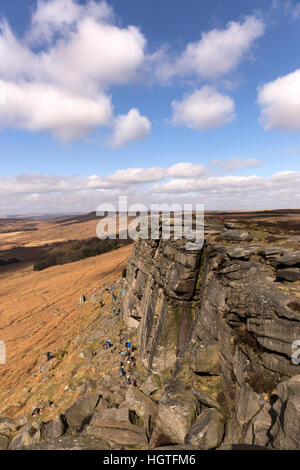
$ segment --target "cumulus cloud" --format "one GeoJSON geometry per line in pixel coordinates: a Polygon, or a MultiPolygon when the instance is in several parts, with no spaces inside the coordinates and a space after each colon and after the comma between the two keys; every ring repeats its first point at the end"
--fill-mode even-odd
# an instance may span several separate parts
{"type": "Polygon", "coordinates": [[[287,75],[278,78],[274,81],[263,85],[258,91],[258,103],[261,108],[261,114],[260,119],[263,125],[266,130],[274,129],[291,130],[300,130],[300,68],[295,71],[287,75]]]}
{"type": "Polygon", "coordinates": [[[114,118],[111,100],[108,90],[113,84],[127,83],[135,79],[144,62],[145,56],[146,39],[136,26],[121,27],[114,24],[114,11],[105,1],[97,2],[90,0],[84,5],[75,0],[39,0],[33,13],[30,27],[24,38],[17,38],[6,21],[0,23],[0,79],[4,81],[7,105],[0,108],[0,125],[12,128],[20,128],[32,131],[48,131],[55,137],[65,141],[81,137],[91,133],[95,127],[104,126],[111,128],[114,122],[113,147],[122,146],[133,140],[142,140],[149,133],[151,126],[149,120],[133,107],[127,115],[114,118]]]}
{"type": "Polygon", "coordinates": [[[25,129],[31,131],[49,131],[53,136],[66,142],[83,136],[91,133],[94,127],[109,125],[112,115],[112,109],[110,98],[103,93],[99,92],[93,99],[85,96],[81,96],[67,91],[54,86],[36,82],[32,83],[24,82],[18,83],[4,82],[6,102],[10,105],[0,107],[0,127],[6,127],[25,129]]]}
{"type": "Polygon", "coordinates": [[[165,63],[160,66],[158,73],[162,79],[167,79],[173,76],[180,75],[195,75],[202,78],[213,79],[223,76],[236,68],[241,61],[247,58],[255,40],[264,35],[265,26],[264,22],[257,17],[252,15],[245,18],[243,22],[230,21],[225,29],[214,29],[208,32],[202,33],[200,41],[189,43],[183,53],[171,63],[165,63]]]}
{"type": "Polygon", "coordinates": [[[119,115],[115,120],[114,127],[114,131],[109,143],[111,147],[122,147],[126,145],[132,141],[141,141],[145,139],[150,132],[152,127],[151,123],[147,117],[141,115],[138,109],[132,108],[127,115],[119,115]]]}
{"type": "Polygon", "coordinates": [[[234,110],[235,108],[233,100],[227,95],[222,94],[218,92],[211,86],[205,86],[200,89],[184,97],[182,101],[173,101],[172,104],[173,112],[172,123],[175,125],[184,125],[190,128],[200,130],[205,130],[209,128],[214,128],[223,126],[233,120],[235,116],[234,110]]]}
{"type": "Polygon", "coordinates": [[[60,37],[66,35],[80,18],[84,16],[91,16],[101,21],[101,20],[106,21],[113,20],[114,16],[113,9],[104,1],[97,3],[93,0],[89,0],[86,5],[79,4],[71,0],[54,0],[50,1],[38,0],[36,8],[32,16],[30,29],[27,33],[27,41],[30,43],[36,43],[40,44],[44,42],[49,42],[58,33],[60,37]]]}

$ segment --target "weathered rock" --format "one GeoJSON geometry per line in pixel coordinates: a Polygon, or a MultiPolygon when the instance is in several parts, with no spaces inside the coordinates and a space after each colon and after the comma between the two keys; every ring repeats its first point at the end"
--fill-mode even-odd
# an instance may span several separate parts
{"type": "Polygon", "coordinates": [[[126,391],[125,400],[126,404],[130,410],[134,410],[138,416],[142,419],[143,422],[146,422],[149,417],[151,417],[153,421],[156,418],[158,406],[148,397],[144,393],[140,391],[136,388],[132,386],[129,386],[126,391]]]}
{"type": "Polygon", "coordinates": [[[7,449],[9,445],[9,437],[7,435],[1,434],[0,435],[0,450],[7,450],[7,449]]]}
{"type": "Polygon", "coordinates": [[[186,390],[184,384],[173,381],[167,385],[159,404],[157,424],[163,433],[170,438],[171,442],[175,444],[183,444],[186,434],[195,421],[199,408],[198,400],[197,399],[191,390],[186,390]]]}
{"type": "Polygon", "coordinates": [[[86,431],[89,436],[93,436],[100,438],[114,446],[115,445],[122,445],[128,448],[146,448],[148,444],[146,434],[143,428],[134,424],[131,424],[130,419],[130,412],[128,408],[123,407],[118,409],[108,409],[95,412],[91,421],[86,431]]]}
{"type": "Polygon", "coordinates": [[[207,395],[202,391],[200,390],[193,389],[192,391],[200,402],[201,403],[205,406],[209,408],[215,408],[220,411],[221,411],[221,407],[219,403],[218,402],[207,395]]]}
{"type": "Polygon", "coordinates": [[[140,388],[141,391],[145,394],[149,396],[154,393],[161,388],[161,382],[158,374],[151,374],[142,385],[140,388]]]}
{"type": "Polygon", "coordinates": [[[300,280],[300,268],[285,268],[283,269],[279,269],[276,271],[276,275],[278,279],[281,279],[292,282],[300,280]]]}
{"type": "Polygon", "coordinates": [[[78,398],[75,403],[64,412],[65,417],[69,427],[77,429],[83,429],[84,425],[88,424],[93,414],[99,400],[99,394],[90,394],[86,396],[78,398]]]}
{"type": "Polygon", "coordinates": [[[228,241],[232,242],[249,241],[251,238],[250,234],[247,231],[243,230],[237,231],[229,230],[229,231],[221,233],[219,237],[220,240],[228,241]]]}
{"type": "Polygon", "coordinates": [[[191,369],[196,373],[210,375],[219,375],[220,371],[219,362],[219,347],[217,343],[205,345],[200,343],[196,343],[192,348],[191,359],[191,369]]]}
{"type": "Polygon", "coordinates": [[[42,436],[46,441],[55,439],[61,437],[65,432],[66,427],[61,417],[58,417],[45,424],[44,425],[42,429],[42,436]]]}
{"type": "Polygon", "coordinates": [[[185,444],[191,445],[199,449],[204,450],[208,450],[217,448],[221,444],[224,433],[224,429],[225,421],[223,417],[218,410],[210,408],[203,411],[198,418],[196,422],[189,431],[185,437],[185,444]]]}
{"type": "Polygon", "coordinates": [[[239,225],[235,224],[236,223],[226,222],[224,225],[226,229],[233,230],[240,229],[239,225]]]}
{"type": "Polygon", "coordinates": [[[60,438],[49,441],[31,445],[25,447],[21,450],[108,450],[111,448],[104,440],[97,438],[93,436],[89,436],[85,434],[80,434],[78,437],[64,436],[60,438]]]}
{"type": "Polygon", "coordinates": [[[286,450],[298,450],[300,447],[300,374],[288,380],[283,382],[278,386],[278,399],[274,406],[274,410],[277,416],[276,421],[271,431],[273,438],[273,444],[275,448],[286,450]]]}
{"type": "Polygon", "coordinates": [[[23,427],[17,435],[13,439],[9,446],[9,450],[17,450],[22,449],[26,446],[38,443],[41,439],[41,431],[40,429],[41,423],[37,422],[32,422],[34,423],[29,423],[23,427]]]}

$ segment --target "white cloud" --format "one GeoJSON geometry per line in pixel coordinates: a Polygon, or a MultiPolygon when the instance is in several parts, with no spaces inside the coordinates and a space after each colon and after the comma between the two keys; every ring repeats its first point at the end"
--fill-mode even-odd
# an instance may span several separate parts
{"type": "Polygon", "coordinates": [[[75,94],[51,85],[46,85],[42,83],[28,83],[24,82],[20,83],[4,82],[5,93],[7,105],[0,107],[0,127],[20,128],[32,131],[48,131],[55,137],[65,141],[76,139],[91,133],[94,127],[101,126],[106,126],[110,124],[112,113],[110,98],[100,92],[92,98],[75,94]]]}
{"type": "Polygon", "coordinates": [[[207,171],[204,165],[200,164],[195,164],[187,162],[182,162],[184,163],[179,163],[172,166],[168,169],[167,174],[168,177],[184,178],[189,177],[193,177],[197,176],[200,177],[205,175],[207,171]]]}
{"type": "Polygon", "coordinates": [[[300,184],[300,172],[292,171],[286,171],[275,174],[270,177],[262,177],[254,175],[246,176],[240,176],[232,175],[219,177],[213,176],[202,179],[197,178],[177,179],[153,186],[152,192],[158,194],[189,194],[194,193],[201,197],[203,203],[211,206],[214,197],[223,204],[232,201],[235,208],[252,207],[252,208],[267,207],[271,202],[273,207],[281,207],[283,202],[289,207],[298,207],[300,200],[296,195],[300,184]]]}
{"type": "Polygon", "coordinates": [[[224,160],[216,159],[211,162],[212,166],[218,166],[224,171],[232,171],[241,168],[249,168],[257,167],[261,165],[261,162],[256,159],[252,158],[247,159],[237,158],[233,158],[228,160],[224,160]]]}
{"type": "Polygon", "coordinates": [[[177,164],[190,169],[181,178],[177,177],[167,182],[162,181],[174,172],[174,167],[133,168],[119,171],[105,177],[94,175],[86,177],[28,174],[11,177],[0,177],[0,214],[7,214],[8,206],[10,213],[55,212],[59,211],[63,212],[74,211],[75,207],[77,212],[95,210],[101,202],[106,201],[117,204],[119,195],[127,195],[131,202],[142,202],[149,205],[157,202],[180,203],[203,203],[207,209],[256,209],[288,207],[299,207],[300,201],[300,172],[292,171],[281,172],[267,177],[263,177],[255,175],[245,176],[217,176],[201,173],[201,167],[195,164],[185,162],[177,164]]]}
{"type": "Polygon", "coordinates": [[[122,147],[132,141],[140,141],[145,139],[150,132],[152,127],[150,122],[147,117],[141,115],[138,109],[132,108],[127,115],[119,115],[115,120],[114,128],[114,132],[110,141],[110,144],[113,148],[118,147],[122,147]]]}
{"type": "Polygon", "coordinates": [[[265,26],[264,22],[255,16],[247,16],[243,22],[230,21],[225,29],[214,29],[208,32],[203,33],[200,40],[193,43],[189,43],[183,53],[172,63],[167,63],[161,64],[157,74],[163,79],[167,79],[173,76],[180,75],[189,75],[193,74],[202,78],[212,79],[223,76],[237,67],[240,62],[249,56],[249,52],[255,40],[264,35],[265,26]]]}
{"type": "Polygon", "coordinates": [[[172,104],[173,112],[172,123],[175,125],[184,125],[190,128],[200,130],[205,130],[209,128],[214,128],[223,126],[233,120],[235,116],[234,109],[234,101],[227,95],[221,94],[212,87],[208,86],[204,86],[199,90],[197,90],[191,94],[184,97],[182,101],[173,101],[172,104]]]}
{"type": "Polygon", "coordinates": [[[54,35],[57,34],[60,36],[66,35],[80,18],[86,16],[90,16],[96,18],[97,20],[110,21],[114,19],[114,13],[112,8],[104,1],[97,3],[93,0],[89,0],[86,5],[79,4],[72,0],[51,0],[53,1],[38,0],[35,12],[33,12],[31,24],[30,28],[27,34],[27,41],[30,43],[39,43],[48,42],[53,39],[54,35]]]}
{"type": "Polygon", "coordinates": [[[146,137],[151,128],[150,121],[134,108],[126,115],[113,118],[111,100],[107,90],[114,84],[130,82],[135,79],[144,62],[145,56],[146,39],[136,26],[121,27],[114,24],[114,14],[112,8],[104,1],[97,3],[91,0],[84,5],[75,0],[40,0],[33,12],[31,25],[24,38],[17,38],[5,21],[0,24],[0,79],[6,82],[6,105],[0,108],[0,123],[3,127],[20,128],[32,131],[48,131],[54,136],[64,141],[82,137],[91,133],[95,127],[105,126],[110,128],[115,120],[114,134],[112,139],[114,146],[122,146],[133,140],[141,140],[146,137]],[[42,47],[36,50],[36,41],[42,47]]]}
{"type": "Polygon", "coordinates": [[[296,71],[287,75],[278,78],[274,81],[263,85],[258,91],[258,102],[261,107],[261,115],[260,119],[266,130],[274,129],[291,130],[300,130],[300,69],[297,69],[296,71]]]}

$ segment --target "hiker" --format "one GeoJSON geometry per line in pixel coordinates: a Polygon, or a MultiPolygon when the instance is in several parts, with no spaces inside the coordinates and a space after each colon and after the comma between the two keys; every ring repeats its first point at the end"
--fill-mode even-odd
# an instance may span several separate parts
{"type": "Polygon", "coordinates": [[[132,385],[131,384],[130,376],[128,374],[126,377],[126,386],[132,385]]]}
{"type": "Polygon", "coordinates": [[[113,312],[115,315],[116,311],[116,308],[113,308],[113,312]]]}
{"type": "Polygon", "coordinates": [[[54,357],[51,352],[47,352],[47,361],[49,361],[54,357]]]}
{"type": "Polygon", "coordinates": [[[119,375],[122,376],[126,375],[125,374],[124,366],[123,363],[121,363],[119,371],[119,375]]]}
{"type": "Polygon", "coordinates": [[[136,363],[135,358],[134,357],[130,357],[129,362],[129,364],[131,367],[135,367],[136,363]]]}
{"type": "Polygon", "coordinates": [[[120,354],[121,357],[126,357],[126,352],[122,351],[120,354]]]}
{"type": "Polygon", "coordinates": [[[100,306],[101,308],[105,305],[103,300],[101,298],[100,302],[100,306]]]}
{"type": "Polygon", "coordinates": [[[127,341],[125,342],[125,346],[128,350],[128,348],[131,348],[131,342],[127,341]]]}
{"type": "Polygon", "coordinates": [[[110,340],[108,339],[105,340],[105,345],[106,349],[110,348],[112,346],[110,340]]]}

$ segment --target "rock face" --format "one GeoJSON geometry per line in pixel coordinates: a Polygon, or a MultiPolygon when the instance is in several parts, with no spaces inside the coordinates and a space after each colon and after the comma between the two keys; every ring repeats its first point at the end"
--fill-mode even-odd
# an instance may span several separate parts
{"type": "Polygon", "coordinates": [[[168,241],[142,240],[135,243],[133,255],[128,264],[124,289],[125,293],[123,305],[123,318],[129,327],[134,327],[138,328],[140,340],[141,355],[144,365],[148,368],[168,373],[175,364],[177,348],[187,340],[193,319],[193,309],[191,301],[194,295],[199,268],[201,253],[197,252],[186,252],[184,241],[178,240],[168,241]]]}
{"type": "Polygon", "coordinates": [[[127,276],[124,284],[123,319],[129,328],[137,329],[143,363],[150,377],[143,386],[146,392],[158,398],[157,416],[152,441],[158,443],[157,447],[169,445],[190,445],[200,448],[215,448],[221,444],[284,448],[300,446],[300,430],[290,416],[296,413],[298,404],[289,379],[300,374],[300,366],[292,361],[293,342],[300,339],[300,302],[296,295],[299,268],[299,251],[275,246],[266,247],[244,230],[233,230],[228,226],[228,231],[220,233],[213,227],[208,227],[204,248],[198,252],[186,251],[184,242],[179,240],[140,240],[136,243],[127,267],[127,276]],[[207,381],[219,390],[220,400],[216,403],[216,394],[201,400],[201,388],[207,381]],[[159,377],[161,390],[159,395],[153,382],[153,376],[159,377]],[[285,414],[290,426],[284,427],[282,419],[285,414]],[[284,396],[291,405],[286,407],[284,396]],[[224,422],[227,421],[225,435],[224,422]]]}

